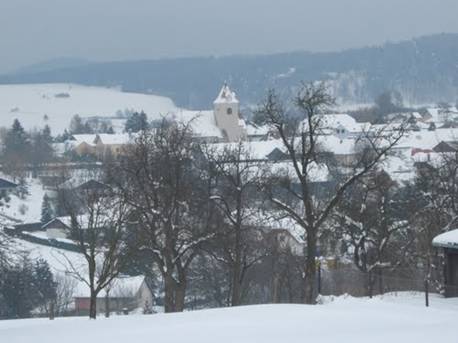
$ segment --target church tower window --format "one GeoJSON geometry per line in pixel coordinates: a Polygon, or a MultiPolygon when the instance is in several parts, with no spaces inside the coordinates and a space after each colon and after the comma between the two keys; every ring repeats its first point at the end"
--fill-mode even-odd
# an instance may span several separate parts
{"type": "Polygon", "coordinates": [[[232,108],[230,107],[228,108],[227,109],[227,114],[230,115],[233,113],[232,108]]]}

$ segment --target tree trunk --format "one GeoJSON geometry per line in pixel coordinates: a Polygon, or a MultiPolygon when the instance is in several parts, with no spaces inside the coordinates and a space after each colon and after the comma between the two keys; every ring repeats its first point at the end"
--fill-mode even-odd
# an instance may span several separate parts
{"type": "Polygon", "coordinates": [[[378,281],[379,293],[380,295],[384,293],[383,286],[383,272],[382,268],[379,268],[378,275],[378,281]]]}
{"type": "Polygon", "coordinates": [[[272,283],[272,303],[279,303],[280,301],[280,293],[279,276],[275,271],[273,276],[272,283]]]}
{"type": "Polygon", "coordinates": [[[240,305],[241,301],[241,282],[240,278],[241,272],[241,264],[235,261],[234,265],[232,278],[231,299],[231,306],[236,306],[240,305]]]}
{"type": "Polygon", "coordinates": [[[96,319],[96,306],[97,296],[96,292],[92,289],[91,288],[90,295],[90,301],[89,318],[92,319],[96,319]]]}
{"type": "Polygon", "coordinates": [[[373,282],[372,271],[371,269],[368,273],[368,294],[369,298],[372,298],[373,294],[373,282]]]}
{"type": "Polygon", "coordinates": [[[49,318],[50,320],[54,320],[55,316],[55,301],[53,300],[51,300],[49,306],[49,318]]]}
{"type": "Polygon", "coordinates": [[[304,298],[306,304],[316,304],[316,265],[317,245],[317,241],[315,233],[307,232],[307,253],[305,265],[305,295],[305,300],[304,298]]]}
{"type": "Polygon", "coordinates": [[[109,293],[107,290],[105,298],[105,317],[108,318],[110,317],[110,306],[109,293]]]}
{"type": "Polygon", "coordinates": [[[184,311],[185,303],[186,284],[185,283],[181,283],[176,287],[175,296],[175,310],[176,312],[180,312],[184,311]]]}
{"type": "Polygon", "coordinates": [[[182,280],[178,283],[172,276],[166,274],[165,279],[165,290],[164,309],[166,313],[177,312],[182,312],[185,306],[186,284],[186,279],[182,280]]]}
{"type": "Polygon", "coordinates": [[[173,276],[166,275],[164,279],[164,289],[165,293],[164,304],[164,309],[165,313],[176,312],[175,305],[175,282],[172,277],[173,276]]]}
{"type": "MultiPolygon", "coordinates": [[[[241,228],[240,218],[235,230],[235,254],[233,263],[232,274],[233,272],[232,279],[231,306],[237,306],[241,304],[241,300],[242,268],[242,248],[241,243],[242,245],[241,228]]],[[[238,215],[239,219],[240,217],[239,213],[238,215]]]]}

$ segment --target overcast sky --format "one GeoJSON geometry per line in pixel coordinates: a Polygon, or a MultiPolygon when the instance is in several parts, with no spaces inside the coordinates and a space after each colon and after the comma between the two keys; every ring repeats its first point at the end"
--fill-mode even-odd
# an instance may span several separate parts
{"type": "Polygon", "coordinates": [[[411,38],[421,35],[444,32],[458,32],[458,0],[132,0],[0,0],[0,73],[25,65],[58,57],[76,57],[99,61],[203,55],[215,55],[280,52],[296,50],[323,51],[337,50],[411,38]]]}

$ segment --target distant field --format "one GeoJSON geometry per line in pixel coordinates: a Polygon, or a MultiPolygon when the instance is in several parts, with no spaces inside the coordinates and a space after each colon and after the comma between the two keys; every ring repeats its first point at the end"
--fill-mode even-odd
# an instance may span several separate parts
{"type": "Polygon", "coordinates": [[[0,85],[0,126],[10,126],[15,118],[19,119],[26,129],[39,128],[47,124],[51,127],[53,134],[61,133],[68,126],[73,115],[78,114],[83,117],[94,116],[110,117],[116,115],[117,111],[128,109],[138,111],[145,111],[150,119],[159,117],[170,112],[176,112],[177,108],[172,100],[160,96],[122,92],[116,89],[83,86],[71,84],[25,84],[21,85],[0,85]]]}

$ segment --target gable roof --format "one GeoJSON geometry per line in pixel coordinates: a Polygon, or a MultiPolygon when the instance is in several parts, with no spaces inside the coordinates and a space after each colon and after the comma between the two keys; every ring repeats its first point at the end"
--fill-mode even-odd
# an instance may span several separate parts
{"type": "Polygon", "coordinates": [[[0,179],[0,190],[4,190],[13,189],[17,187],[18,187],[18,185],[5,179],[1,178],[0,179]]]}
{"type": "Polygon", "coordinates": [[[454,141],[453,142],[449,142],[441,141],[440,143],[436,145],[433,149],[433,151],[440,153],[449,152],[458,152],[458,142],[454,141]]]}
{"type": "Polygon", "coordinates": [[[438,247],[445,248],[458,249],[458,229],[456,229],[441,234],[435,237],[432,242],[433,246],[438,247]]]}
{"type": "Polygon", "coordinates": [[[95,143],[97,135],[95,134],[75,134],[73,135],[72,136],[73,141],[74,139],[76,145],[78,145],[84,143],[89,144],[87,145],[95,146],[95,143]]]}
{"type": "Polygon", "coordinates": [[[134,136],[133,134],[123,133],[125,134],[97,134],[97,137],[95,141],[96,143],[99,142],[106,145],[124,145],[133,142],[134,136]]]}
{"type": "Polygon", "coordinates": [[[322,121],[322,127],[325,131],[326,129],[331,130],[343,127],[350,132],[362,132],[365,128],[369,128],[370,124],[368,123],[357,122],[353,117],[347,114],[325,114],[320,116],[320,118],[322,121]]]}

